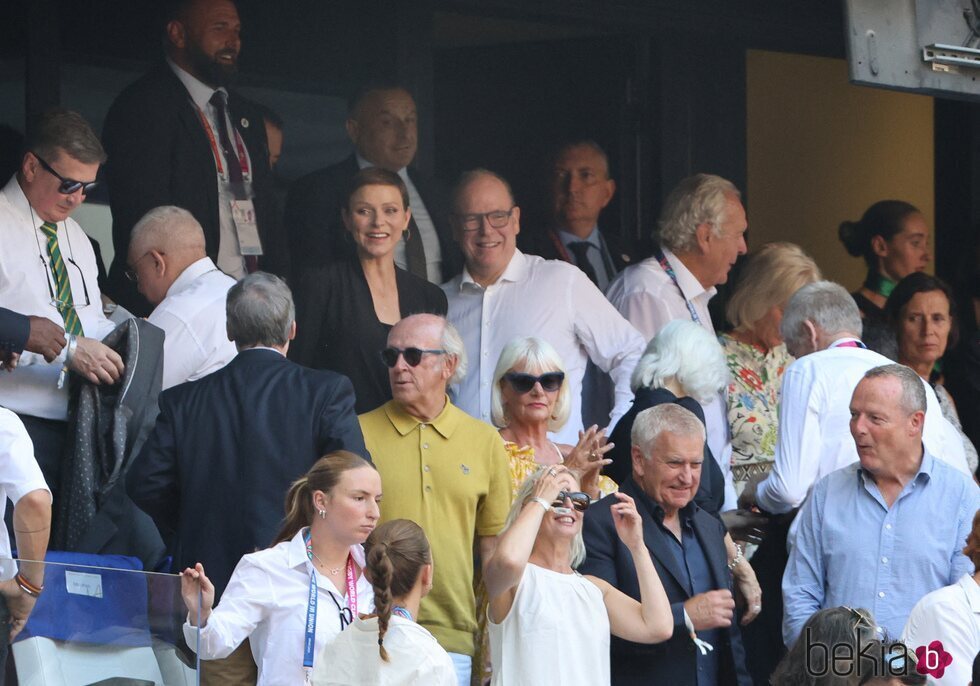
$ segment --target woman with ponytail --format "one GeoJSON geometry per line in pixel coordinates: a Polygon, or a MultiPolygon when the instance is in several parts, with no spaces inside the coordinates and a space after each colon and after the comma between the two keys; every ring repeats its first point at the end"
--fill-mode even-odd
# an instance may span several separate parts
{"type": "Polygon", "coordinates": [[[293,484],[286,497],[286,514],[284,525],[271,548],[244,556],[235,570],[217,608],[213,608],[214,588],[200,563],[182,573],[182,595],[189,614],[183,630],[189,647],[198,650],[202,660],[225,658],[247,638],[258,669],[257,686],[294,685],[308,680],[320,651],[362,613],[374,610],[374,591],[362,572],[365,562],[362,544],[377,525],[382,480],[373,465],[354,453],[338,450],[319,459],[307,473],[293,484]],[[196,627],[200,627],[199,642],[196,627]]]}
{"type": "Polygon", "coordinates": [[[852,294],[864,319],[865,329],[864,340],[870,347],[894,359],[897,352],[884,311],[885,304],[892,290],[898,282],[911,273],[925,271],[929,262],[929,231],[925,218],[915,206],[901,200],[882,200],[867,209],[859,221],[843,221],[839,227],[838,236],[850,255],[864,258],[868,268],[867,276],[860,289],[852,294]]]}
{"type": "Polygon", "coordinates": [[[313,675],[313,686],[397,686],[415,684],[438,686],[456,686],[458,682],[451,658],[428,631],[414,622],[421,600],[432,588],[433,568],[429,543],[421,526],[409,520],[397,519],[385,523],[372,532],[365,543],[366,562],[365,573],[373,585],[376,614],[355,620],[349,631],[342,632],[321,654],[313,675]]]}

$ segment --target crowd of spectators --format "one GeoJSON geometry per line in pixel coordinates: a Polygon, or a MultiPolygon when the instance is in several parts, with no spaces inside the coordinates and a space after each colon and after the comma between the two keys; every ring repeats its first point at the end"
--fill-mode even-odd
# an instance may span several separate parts
{"type": "Polygon", "coordinates": [[[678,685],[966,683],[980,651],[980,504],[976,448],[964,430],[980,409],[957,399],[943,375],[946,351],[980,349],[973,315],[945,282],[928,274],[928,228],[921,213],[905,201],[881,201],[839,231],[850,253],[866,259],[869,276],[856,294],[824,279],[816,262],[794,244],[747,245],[748,217],[736,185],[711,173],[686,177],[666,197],[648,258],[636,262],[599,223],[616,190],[605,152],[594,141],[567,141],[550,159],[552,224],[526,227],[508,180],[485,168],[466,171],[450,191],[413,168],[418,130],[413,95],[397,84],[368,84],[350,100],[346,130],[355,151],[346,160],[295,181],[282,203],[270,172],[281,149],[283,124],[274,113],[234,93],[241,26],[232,0],[180,0],[167,16],[161,64],[117,96],[100,138],[75,111],[51,109],[32,124],[20,167],[0,192],[0,515],[12,500],[11,530],[22,564],[11,561],[11,532],[0,527],[0,609],[16,638],[45,587],[42,560],[50,541],[70,541],[76,551],[133,555],[148,569],[180,573],[186,615],[183,640],[200,655],[205,684],[667,684],[678,685]],[[117,496],[129,504],[127,533],[94,546],[53,502],[72,499],[102,473],[94,463],[119,457],[117,496]],[[71,215],[91,190],[103,164],[110,191],[115,259],[101,284],[94,245],[71,215]],[[726,323],[712,320],[709,303],[745,254],[727,302],[726,323]],[[79,425],[103,434],[79,459],[79,425]],[[78,410],[83,388],[99,389],[96,412],[78,410]]]}

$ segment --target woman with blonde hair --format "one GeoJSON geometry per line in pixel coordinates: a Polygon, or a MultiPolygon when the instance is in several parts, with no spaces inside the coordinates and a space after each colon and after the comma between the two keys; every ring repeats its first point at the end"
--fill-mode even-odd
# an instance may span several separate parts
{"type": "Polygon", "coordinates": [[[738,277],[733,294],[726,307],[726,316],[734,329],[719,337],[731,376],[728,386],[728,418],[731,432],[732,454],[732,477],[736,492],[740,494],[748,479],[755,474],[767,474],[772,467],[777,434],[779,395],[783,372],[793,359],[788,352],[780,334],[780,324],[784,307],[791,296],[801,287],[821,279],[821,273],[814,261],[797,245],[784,242],[766,244],[749,256],[738,277]]]}
{"type": "Polygon", "coordinates": [[[366,564],[364,571],[374,589],[375,613],[355,620],[350,629],[341,633],[322,653],[313,675],[313,686],[397,686],[415,684],[438,686],[457,686],[457,679],[451,658],[428,631],[415,622],[421,600],[432,589],[433,567],[429,543],[422,528],[410,520],[397,519],[385,523],[374,530],[365,542],[366,564]]]}
{"type": "Polygon", "coordinates": [[[258,686],[293,685],[308,679],[321,649],[349,625],[358,614],[374,609],[374,590],[362,573],[366,561],[362,544],[375,527],[380,515],[381,479],[374,465],[354,453],[340,450],[321,457],[305,475],[293,483],[286,497],[286,520],[272,547],[244,556],[233,573],[218,606],[214,610],[214,588],[200,563],[182,572],[182,595],[189,614],[183,630],[189,647],[198,649],[202,661],[225,658],[247,638],[258,669],[258,686]]]}

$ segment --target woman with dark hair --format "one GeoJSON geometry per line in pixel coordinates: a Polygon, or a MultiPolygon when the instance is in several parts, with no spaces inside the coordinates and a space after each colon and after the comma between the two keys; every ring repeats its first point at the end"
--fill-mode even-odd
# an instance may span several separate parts
{"type": "Polygon", "coordinates": [[[258,686],[293,685],[308,679],[316,655],[360,613],[374,608],[374,589],[361,572],[366,562],[361,544],[375,528],[379,515],[382,479],[372,464],[352,452],[336,451],[319,459],[305,476],[293,483],[286,497],[286,519],[273,547],[244,556],[234,571],[218,607],[213,609],[214,588],[200,563],[182,573],[182,595],[189,614],[183,630],[189,647],[198,647],[197,627],[200,627],[199,649],[201,660],[224,659],[248,637],[258,672],[258,686]]]}
{"type": "Polygon", "coordinates": [[[409,314],[430,313],[444,316],[448,310],[446,296],[439,287],[396,266],[394,251],[409,229],[411,218],[407,187],[398,174],[374,167],[361,170],[351,180],[341,218],[356,247],[356,253],[348,258],[299,273],[294,289],[296,308],[297,335],[290,347],[289,358],[312,368],[329,369],[347,376],[353,383],[356,395],[355,410],[360,414],[374,409],[391,399],[388,372],[379,357],[392,326],[409,314]]]}
{"type": "Polygon", "coordinates": [[[350,629],[341,633],[322,653],[313,675],[313,686],[395,686],[415,684],[438,686],[456,686],[458,682],[451,658],[428,631],[415,622],[421,600],[432,589],[433,567],[429,543],[422,528],[410,520],[396,519],[385,523],[374,530],[365,542],[366,564],[364,572],[373,585],[376,613],[355,620],[350,629]]]}
{"type": "Polygon", "coordinates": [[[929,261],[929,230],[924,217],[916,207],[907,202],[896,200],[882,200],[869,207],[858,222],[845,221],[840,224],[839,237],[850,255],[864,258],[868,268],[867,276],[861,288],[852,294],[864,318],[881,319],[886,301],[897,282],[911,273],[925,271],[929,261]]]}
{"type": "Polygon", "coordinates": [[[942,375],[937,366],[948,349],[956,345],[959,333],[954,299],[950,287],[939,278],[922,273],[913,273],[904,278],[896,285],[885,306],[885,315],[895,334],[898,345],[898,362],[911,368],[934,388],[944,417],[957,429],[963,444],[970,471],[975,474],[978,466],[978,455],[975,447],[963,431],[955,404],[942,382],[942,375]]]}
{"type": "Polygon", "coordinates": [[[861,647],[880,640],[879,630],[871,614],[864,608],[855,609],[841,606],[821,610],[813,614],[805,624],[799,637],[778,665],[770,680],[771,686],[850,686],[856,682],[857,671],[856,658],[861,647]],[[830,664],[830,659],[838,654],[847,655],[847,651],[835,651],[833,646],[851,646],[852,664],[830,664]],[[827,650],[809,649],[815,645],[825,646],[827,650]]]}

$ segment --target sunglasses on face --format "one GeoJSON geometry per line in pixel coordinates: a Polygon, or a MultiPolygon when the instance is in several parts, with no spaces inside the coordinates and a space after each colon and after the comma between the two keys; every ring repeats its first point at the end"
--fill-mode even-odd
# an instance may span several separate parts
{"type": "Polygon", "coordinates": [[[556,499],[552,504],[552,508],[562,508],[566,507],[566,499],[570,501],[573,508],[579,512],[583,512],[587,510],[591,503],[591,499],[589,495],[583,492],[575,492],[561,491],[558,495],[556,499]]]}
{"type": "Polygon", "coordinates": [[[84,195],[88,195],[97,184],[97,181],[87,182],[76,181],[62,176],[49,165],[45,160],[35,153],[31,152],[39,162],[44,170],[56,177],[61,182],[58,188],[59,193],[66,195],[70,195],[81,189],[84,195]]]}
{"type": "Polygon", "coordinates": [[[547,392],[553,392],[558,390],[561,386],[565,377],[564,372],[550,372],[537,376],[524,373],[509,372],[503,376],[514,390],[521,394],[529,393],[534,387],[536,383],[540,383],[543,390],[547,392]]]}
{"type": "Polygon", "coordinates": [[[446,351],[442,349],[422,349],[411,347],[403,349],[393,347],[389,347],[381,351],[380,355],[383,362],[388,368],[394,368],[397,364],[399,356],[404,357],[405,361],[409,366],[414,367],[418,366],[425,354],[444,354],[446,351]]]}

